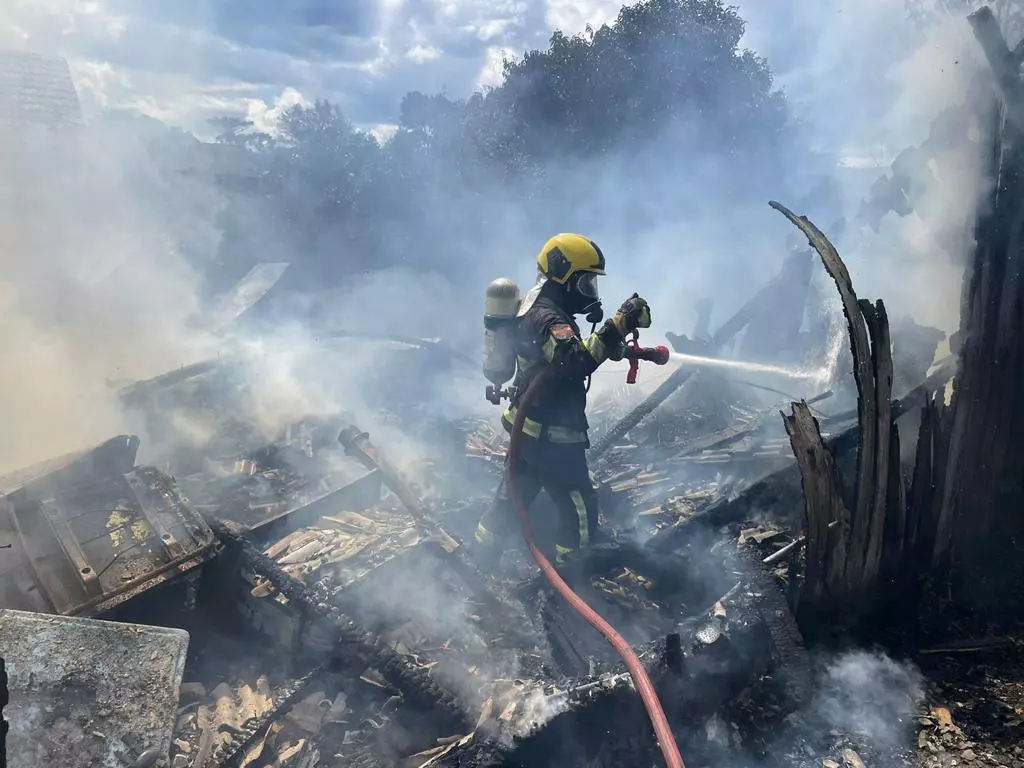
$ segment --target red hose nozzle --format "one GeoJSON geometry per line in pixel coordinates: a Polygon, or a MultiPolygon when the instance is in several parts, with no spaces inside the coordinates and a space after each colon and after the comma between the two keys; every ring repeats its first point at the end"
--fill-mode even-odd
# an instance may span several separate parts
{"type": "Polygon", "coordinates": [[[641,348],[642,358],[657,365],[664,365],[668,363],[670,358],[670,349],[664,345],[660,345],[652,348],[641,348]]]}
{"type": "Polygon", "coordinates": [[[671,352],[668,347],[661,345],[654,347],[641,347],[630,344],[626,346],[625,354],[625,358],[629,360],[642,360],[651,362],[658,365],[666,365],[669,361],[671,352]]]}

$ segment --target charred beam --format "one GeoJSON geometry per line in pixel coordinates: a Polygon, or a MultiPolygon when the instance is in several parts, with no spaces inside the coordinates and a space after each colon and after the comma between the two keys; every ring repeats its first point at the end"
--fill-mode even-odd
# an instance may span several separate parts
{"type": "Polygon", "coordinates": [[[380,471],[384,482],[395,494],[409,512],[422,519],[428,515],[425,505],[413,492],[392,466],[383,459],[376,447],[369,439],[369,434],[360,430],[354,424],[342,430],[338,439],[344,448],[347,455],[354,457],[368,469],[380,471]]]}
{"type": "MultiPolygon", "coordinates": [[[[438,521],[426,503],[421,500],[370,440],[368,433],[361,431],[356,425],[351,425],[342,430],[338,438],[348,455],[355,457],[372,473],[379,473],[385,485],[391,489],[410,513],[416,518],[422,532],[438,544],[450,566],[460,573],[467,584],[483,586],[485,582],[476,564],[460,544],[438,521]]],[[[515,602],[499,596],[493,591],[484,587],[473,591],[493,614],[507,617],[509,625],[509,635],[516,638],[522,647],[538,647],[540,640],[532,625],[525,617],[525,610],[515,602]]]]}
{"type": "Polygon", "coordinates": [[[1003,613],[1008,605],[1010,571],[991,568],[1000,555],[1014,557],[1012,541],[1019,541],[1024,471],[1024,412],[1019,395],[1024,387],[1024,320],[1020,310],[1024,293],[1021,265],[1021,202],[1024,197],[1024,125],[1019,65],[1007,54],[1006,43],[992,12],[984,7],[968,18],[993,70],[1003,98],[990,115],[992,132],[983,167],[989,190],[978,206],[973,249],[961,309],[959,351],[961,362],[949,414],[942,419],[942,468],[934,467],[937,518],[932,557],[934,565],[951,566],[961,597],[977,608],[1003,613]]]}
{"type": "MultiPolygon", "coordinates": [[[[951,355],[939,361],[935,370],[920,383],[900,398],[891,401],[891,412],[893,421],[898,419],[915,408],[922,407],[927,403],[937,390],[944,389],[957,372],[958,368],[958,362],[955,356],[951,355]]],[[[842,423],[856,416],[858,412],[854,409],[829,416],[821,422],[828,424],[842,423]]]]}
{"type": "Polygon", "coordinates": [[[467,714],[454,695],[439,686],[426,671],[413,665],[379,640],[370,637],[330,602],[329,597],[315,594],[313,590],[287,573],[244,536],[232,530],[220,520],[212,519],[208,523],[221,540],[236,547],[245,562],[256,572],[265,578],[284,595],[295,608],[314,620],[322,619],[338,633],[341,647],[357,656],[362,663],[378,669],[385,678],[397,686],[408,701],[417,707],[440,712],[460,728],[468,724],[467,714]]]}
{"type": "Polygon", "coordinates": [[[693,368],[679,367],[640,404],[625,416],[594,444],[590,451],[591,461],[598,461],[634,428],[678,390],[689,382],[694,373],[693,368]]]}
{"type": "MultiPolygon", "coordinates": [[[[285,708],[296,701],[301,693],[314,681],[320,679],[325,671],[325,666],[318,666],[290,684],[278,694],[271,709],[248,724],[243,733],[237,736],[214,752],[209,768],[245,768],[247,751],[261,734],[265,733],[270,725],[280,717],[285,708]]],[[[195,766],[205,765],[197,760],[195,766]]]]}
{"type": "Polygon", "coordinates": [[[988,6],[984,6],[967,16],[974,33],[996,77],[998,85],[1007,105],[1008,110],[1018,127],[1024,127],[1024,110],[1022,110],[1022,96],[1024,92],[1019,74],[1020,61],[1009,48],[992,11],[988,6]]]}
{"type": "MultiPolygon", "coordinates": [[[[900,434],[897,426],[894,421],[890,426],[889,459],[887,490],[885,505],[886,514],[883,535],[884,546],[881,563],[882,573],[886,574],[892,582],[903,582],[908,573],[905,556],[907,536],[907,491],[901,463],[900,434]]],[[[909,573],[915,572],[910,568],[909,573]]]]}

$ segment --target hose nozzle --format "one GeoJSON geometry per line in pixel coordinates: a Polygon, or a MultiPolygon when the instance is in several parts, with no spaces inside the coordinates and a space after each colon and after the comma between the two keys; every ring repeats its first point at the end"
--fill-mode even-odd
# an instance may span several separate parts
{"type": "Polygon", "coordinates": [[[626,347],[624,356],[628,359],[633,360],[642,360],[651,362],[657,365],[664,365],[668,363],[670,358],[670,351],[667,346],[661,345],[654,347],[639,347],[630,345],[626,347]]]}

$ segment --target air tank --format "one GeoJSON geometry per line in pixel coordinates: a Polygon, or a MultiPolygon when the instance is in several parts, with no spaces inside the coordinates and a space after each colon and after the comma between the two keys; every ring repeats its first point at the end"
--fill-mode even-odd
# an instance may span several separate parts
{"type": "Polygon", "coordinates": [[[485,292],[484,324],[485,328],[483,370],[484,376],[498,389],[515,375],[516,363],[515,337],[514,332],[520,301],[520,292],[517,284],[511,278],[500,278],[489,284],[485,292]]]}

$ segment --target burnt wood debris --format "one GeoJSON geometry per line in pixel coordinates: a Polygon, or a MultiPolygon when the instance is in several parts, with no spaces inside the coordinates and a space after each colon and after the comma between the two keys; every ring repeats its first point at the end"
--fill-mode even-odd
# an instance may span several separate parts
{"type": "MultiPolygon", "coordinates": [[[[816,660],[849,643],[889,643],[916,660],[1017,652],[1024,494],[1024,280],[1020,241],[1024,191],[1024,91],[1021,44],[1010,48],[992,11],[982,7],[967,19],[992,72],[977,81],[966,104],[937,116],[927,141],[903,151],[874,185],[854,220],[816,223],[778,202],[769,203],[799,234],[775,275],[719,324],[711,300],[699,301],[690,333],[665,334],[676,352],[697,360],[662,373],[646,368],[637,387],[597,387],[591,395],[592,457],[606,536],[563,572],[571,587],[626,637],[651,677],[688,765],[896,766],[905,757],[864,743],[853,722],[821,724],[825,672],[816,660]],[[859,229],[914,212],[920,175],[944,162],[939,149],[952,139],[983,156],[987,183],[972,222],[943,222],[942,240],[966,253],[960,328],[940,355],[945,334],[901,315],[894,299],[862,299],[839,249],[856,248],[859,229]],[[731,357],[804,369],[840,349],[816,380],[762,379],[698,360],[731,357]]],[[[292,420],[269,438],[246,409],[248,361],[225,355],[119,388],[120,402],[154,449],[140,455],[141,438],[129,433],[0,479],[0,765],[159,765],[173,768],[599,766],[660,765],[658,745],[626,669],[609,645],[549,587],[516,539],[496,562],[479,562],[472,548],[473,530],[501,475],[508,438],[492,418],[439,422],[411,388],[356,412],[292,420]],[[10,667],[30,634],[76,663],[46,679],[10,667]],[[64,697],[68,707],[46,710],[48,740],[24,731],[29,697],[64,697]],[[112,681],[119,682],[111,704],[84,710],[112,681]],[[184,421],[204,425],[202,438],[176,439],[184,421]],[[159,638],[172,638],[176,653],[155,653],[159,638]]],[[[961,711],[928,699],[908,722],[927,757],[953,751],[968,765],[976,745],[957,723],[961,711]]],[[[396,371],[428,354],[433,364],[475,376],[475,367],[441,342],[391,337],[396,371]]],[[[535,511],[537,534],[551,539],[543,499],[535,511]]],[[[1004,713],[1018,730],[1024,699],[1004,713]]],[[[333,344],[355,343],[360,334],[336,331],[333,344]]]]}

